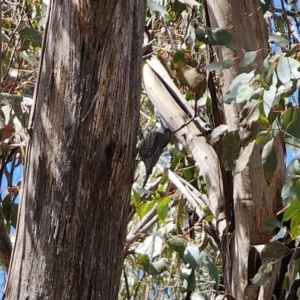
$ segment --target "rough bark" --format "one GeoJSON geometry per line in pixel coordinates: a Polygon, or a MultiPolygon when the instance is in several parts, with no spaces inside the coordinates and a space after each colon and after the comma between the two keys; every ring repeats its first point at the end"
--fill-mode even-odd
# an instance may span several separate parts
{"type": "MultiPolygon", "coordinates": [[[[238,299],[245,299],[244,290],[247,284],[251,283],[248,274],[248,256],[251,246],[256,245],[264,244],[269,241],[271,234],[263,230],[263,224],[264,220],[270,217],[275,217],[276,211],[281,204],[280,190],[284,181],[284,152],[282,144],[280,140],[276,140],[277,164],[277,169],[272,182],[269,186],[265,179],[262,167],[261,156],[261,148],[255,147],[248,165],[246,169],[241,173],[234,176],[234,203],[235,227],[229,247],[230,251],[230,257],[225,258],[232,260],[226,266],[225,274],[227,283],[226,290],[238,299]]],[[[268,45],[267,30],[260,7],[259,0],[243,1],[228,0],[224,1],[207,0],[210,21],[212,27],[218,27],[226,29],[233,35],[237,51],[230,50],[224,47],[216,47],[218,60],[222,61],[232,57],[236,57],[243,58],[242,49],[249,51],[261,49],[257,58],[257,63],[260,67],[267,54],[268,45]]],[[[239,126],[239,119],[238,117],[239,109],[234,103],[230,105],[225,105],[226,122],[231,125],[231,130],[236,130],[239,126]]],[[[232,68],[223,72],[222,76],[223,94],[225,94],[232,81],[239,73],[248,71],[250,70],[237,68],[238,59],[236,65],[232,68]]],[[[260,296],[260,299],[271,299],[272,292],[276,279],[276,275],[270,284],[260,296]]]]}
{"type": "Polygon", "coordinates": [[[35,113],[33,117],[32,137],[29,146],[24,176],[25,180],[21,203],[16,244],[14,249],[6,291],[7,299],[117,299],[122,260],[131,187],[135,165],[136,139],[138,127],[142,34],[143,33],[145,1],[137,0],[120,0],[86,1],[57,0],[50,6],[48,22],[48,33],[45,41],[36,93],[35,113]]]}

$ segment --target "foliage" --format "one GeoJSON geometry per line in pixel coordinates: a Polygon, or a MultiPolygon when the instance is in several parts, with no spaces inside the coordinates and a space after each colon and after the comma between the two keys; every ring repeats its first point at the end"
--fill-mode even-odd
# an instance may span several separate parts
{"type": "MultiPolygon", "coordinates": [[[[244,57],[207,63],[208,45],[221,45],[235,50],[234,38],[226,29],[206,27],[203,5],[194,0],[163,1],[148,0],[147,18],[148,38],[151,43],[151,51],[144,54],[157,56],[197,115],[210,124],[213,132],[206,138],[213,146],[221,142],[224,150],[222,160],[225,170],[231,170],[237,174],[247,166],[255,144],[262,146],[262,166],[268,183],[272,182],[277,160],[274,143],[278,139],[284,139],[286,148],[296,153],[300,146],[300,121],[299,98],[291,104],[291,100],[299,90],[298,82],[300,78],[299,45],[289,29],[296,24],[293,18],[285,19],[268,9],[271,1],[264,1],[262,8],[275,28],[269,35],[269,42],[276,48],[265,59],[263,66],[256,66],[255,59],[259,50],[244,53],[244,57]],[[243,106],[240,116],[240,130],[228,132],[228,125],[214,126],[211,95],[207,87],[206,70],[214,72],[214,85],[220,98],[219,72],[232,67],[236,59],[240,59],[239,66],[253,69],[238,75],[232,83],[220,106],[229,104],[234,101],[243,106]]],[[[125,250],[124,269],[120,287],[120,299],[185,299],[188,293],[193,292],[201,299],[211,299],[216,292],[222,292],[222,262],[218,248],[211,241],[214,219],[206,201],[207,188],[199,169],[179,142],[173,139],[160,160],[159,165],[170,166],[167,176],[158,165],[145,189],[140,186],[145,173],[141,163],[137,169],[137,182],[133,185],[125,250]],[[190,199],[197,201],[198,212],[190,199]],[[191,192],[189,197],[182,190],[191,192]]],[[[12,185],[13,170],[20,164],[24,163],[24,152],[28,134],[25,129],[28,125],[29,115],[36,78],[44,26],[45,6],[41,0],[28,0],[23,4],[4,1],[2,7],[2,41],[0,133],[1,176],[5,174],[10,189],[2,200],[2,209],[7,231],[16,226],[17,208],[16,198],[20,184],[12,185]],[[9,162],[13,166],[8,170],[9,162]]],[[[289,267],[291,273],[286,277],[285,290],[292,294],[293,283],[298,279],[299,261],[296,249],[298,245],[300,217],[300,159],[296,158],[287,165],[286,181],[282,189],[282,197],[284,206],[282,219],[267,219],[264,229],[277,232],[261,253],[262,264],[251,282],[258,285],[266,285],[275,262],[288,254],[292,256],[289,267]]],[[[141,98],[141,140],[146,131],[156,126],[156,111],[145,92],[141,98]]]]}
{"type": "MultiPolygon", "coordinates": [[[[279,27],[278,14],[271,14],[269,9],[270,1],[262,6],[270,21],[274,22],[276,29],[269,36],[269,42],[277,52],[270,51],[262,66],[257,66],[255,59],[259,51],[244,52],[244,57],[230,59],[225,61],[215,61],[205,66],[208,54],[206,45],[221,45],[235,50],[234,39],[227,30],[219,28],[211,28],[205,25],[203,5],[199,3],[195,6],[187,1],[148,1],[147,21],[149,38],[152,42],[152,53],[145,53],[157,56],[195,112],[210,124],[213,132],[207,137],[213,146],[221,142],[223,149],[223,164],[226,170],[231,170],[236,174],[242,171],[247,165],[255,145],[260,145],[262,149],[261,153],[262,165],[267,183],[271,183],[276,169],[277,161],[275,146],[276,139],[283,139],[286,147],[296,154],[299,150],[300,133],[299,100],[291,104],[291,97],[297,97],[300,65],[298,56],[299,46],[291,36],[286,35],[286,27],[294,24],[292,19],[288,19],[289,24],[279,27]],[[228,132],[228,125],[222,124],[215,128],[212,116],[212,98],[206,82],[206,70],[215,72],[214,82],[217,94],[221,98],[218,73],[233,66],[235,59],[240,59],[239,67],[247,67],[253,70],[239,74],[232,83],[228,92],[223,98],[224,106],[235,101],[243,106],[240,116],[240,129],[228,132]]],[[[130,299],[188,299],[188,294],[193,291],[201,299],[212,299],[215,290],[222,292],[222,267],[220,258],[213,244],[207,243],[207,228],[213,224],[213,217],[204,211],[208,208],[202,203],[201,218],[192,210],[190,201],[179,189],[176,180],[167,180],[165,173],[170,177],[170,171],[182,183],[189,184],[198,192],[203,195],[208,192],[200,171],[195,166],[192,158],[185,151],[179,142],[173,139],[158,164],[163,166],[170,165],[169,173],[163,172],[162,167],[157,167],[146,189],[140,189],[140,183],[144,175],[143,167],[140,163],[137,171],[138,181],[133,185],[131,218],[128,226],[127,253],[124,263],[124,275],[121,280],[120,297],[130,299]],[[190,222],[191,215],[195,216],[194,222],[190,222]],[[195,226],[199,231],[192,235],[195,226]]],[[[299,159],[294,159],[287,167],[286,182],[282,189],[283,204],[287,205],[282,220],[272,219],[266,220],[265,229],[278,232],[261,253],[262,264],[256,275],[252,278],[253,288],[267,284],[273,269],[273,264],[290,253],[294,256],[290,263],[294,274],[285,285],[288,293],[297,276],[299,261],[295,251],[297,243],[291,246],[291,241],[297,241],[300,221],[299,215],[300,177],[299,159]],[[290,230],[284,224],[290,219],[290,230]]],[[[141,140],[144,133],[155,125],[156,112],[147,95],[143,95],[141,105],[141,140]]],[[[250,284],[245,293],[252,293],[250,284]]]]}

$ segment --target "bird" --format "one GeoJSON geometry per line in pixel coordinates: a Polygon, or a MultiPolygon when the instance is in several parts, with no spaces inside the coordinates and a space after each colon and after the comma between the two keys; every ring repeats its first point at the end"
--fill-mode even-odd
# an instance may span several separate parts
{"type": "Polygon", "coordinates": [[[152,172],[152,171],[164,149],[170,141],[171,136],[171,132],[161,121],[161,127],[151,131],[144,137],[139,145],[138,151],[142,162],[143,160],[146,170],[146,176],[142,187],[145,187],[148,179],[152,172]]]}

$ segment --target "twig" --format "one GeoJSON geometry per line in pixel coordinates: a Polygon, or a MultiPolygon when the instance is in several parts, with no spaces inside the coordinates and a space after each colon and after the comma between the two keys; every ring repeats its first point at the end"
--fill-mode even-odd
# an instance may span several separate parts
{"type": "Polygon", "coordinates": [[[126,289],[127,299],[130,300],[130,296],[129,285],[127,276],[124,266],[123,267],[123,271],[125,283],[126,289]]]}

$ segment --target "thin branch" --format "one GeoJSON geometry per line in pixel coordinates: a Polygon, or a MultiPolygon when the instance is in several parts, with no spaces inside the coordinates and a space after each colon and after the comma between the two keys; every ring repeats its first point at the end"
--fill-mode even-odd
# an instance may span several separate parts
{"type": "Polygon", "coordinates": [[[126,289],[127,299],[130,300],[130,296],[129,285],[127,276],[124,266],[123,267],[123,271],[125,283],[126,289]]]}

